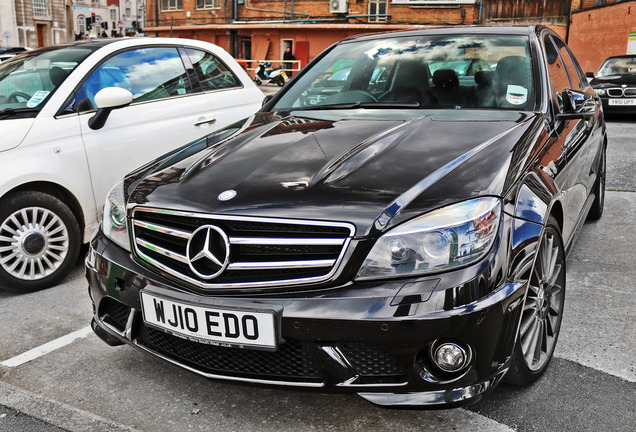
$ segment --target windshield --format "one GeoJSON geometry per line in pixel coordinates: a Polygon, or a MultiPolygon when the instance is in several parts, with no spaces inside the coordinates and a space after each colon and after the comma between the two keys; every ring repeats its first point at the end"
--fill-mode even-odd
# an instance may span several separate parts
{"type": "Polygon", "coordinates": [[[354,41],[348,41],[336,46],[298,80],[282,97],[275,106],[275,110],[292,109],[383,108],[436,108],[441,107],[460,108],[502,108],[531,110],[535,107],[532,67],[527,36],[463,35],[427,35],[423,36],[354,41]]]}
{"type": "Polygon", "coordinates": [[[80,63],[96,49],[94,48],[75,46],[74,47],[56,48],[25,53],[4,62],[0,63],[0,113],[11,113],[26,112],[37,113],[48,98],[80,63]]]}
{"type": "Polygon", "coordinates": [[[636,76],[636,57],[623,57],[619,58],[611,58],[606,60],[602,65],[597,73],[597,77],[612,75],[629,75],[636,76]]]}

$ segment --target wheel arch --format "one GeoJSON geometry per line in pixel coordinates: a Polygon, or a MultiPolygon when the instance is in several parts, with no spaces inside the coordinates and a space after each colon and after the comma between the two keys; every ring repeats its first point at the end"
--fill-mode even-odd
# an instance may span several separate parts
{"type": "Polygon", "coordinates": [[[68,206],[75,217],[80,229],[81,234],[86,226],[85,222],[84,213],[80,204],[75,195],[65,188],[58,184],[45,181],[35,181],[22,184],[6,192],[1,198],[2,199],[19,192],[32,191],[45,193],[54,196],[63,202],[68,206]]]}

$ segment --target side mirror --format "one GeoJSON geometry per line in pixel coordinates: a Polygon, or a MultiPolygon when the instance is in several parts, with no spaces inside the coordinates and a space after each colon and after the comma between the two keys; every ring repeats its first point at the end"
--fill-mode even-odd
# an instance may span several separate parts
{"type": "Polygon", "coordinates": [[[275,95],[269,95],[265,96],[262,102],[262,105],[260,106],[265,106],[274,96],[275,95]]]}
{"type": "Polygon", "coordinates": [[[558,114],[557,118],[562,120],[579,119],[584,119],[593,117],[596,109],[596,104],[592,95],[582,92],[569,89],[566,89],[562,91],[561,97],[563,104],[563,113],[558,114]]]}
{"type": "Polygon", "coordinates": [[[91,129],[96,130],[101,129],[104,125],[112,110],[126,106],[132,102],[133,96],[131,92],[125,89],[117,87],[108,87],[101,90],[95,95],[94,99],[98,109],[94,116],[89,119],[88,125],[91,129]]]}
{"type": "Polygon", "coordinates": [[[586,72],[585,75],[587,78],[594,79],[595,77],[593,72],[586,72]]]}

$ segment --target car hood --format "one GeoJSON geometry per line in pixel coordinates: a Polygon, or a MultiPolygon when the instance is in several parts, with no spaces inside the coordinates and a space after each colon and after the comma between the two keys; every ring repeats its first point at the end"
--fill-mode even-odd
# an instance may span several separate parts
{"type": "Polygon", "coordinates": [[[0,152],[8,150],[18,146],[23,141],[33,124],[34,120],[33,118],[24,118],[22,119],[6,119],[0,120],[0,134],[3,138],[0,142],[0,152]]]}
{"type": "MultiPolygon", "coordinates": [[[[353,222],[358,235],[367,235],[373,230],[384,230],[404,220],[443,205],[482,195],[500,196],[514,178],[516,170],[509,169],[513,152],[525,151],[522,144],[533,127],[541,124],[538,114],[507,111],[465,111],[446,110],[425,114],[418,113],[410,118],[395,118],[379,113],[362,115],[331,111],[293,112],[283,117],[275,114],[259,113],[240,133],[193,155],[187,156],[166,168],[166,161],[156,163],[129,181],[133,188],[128,206],[140,205],[208,213],[353,222]]],[[[180,158],[172,154],[172,161],[180,158]]]]}
{"type": "Polygon", "coordinates": [[[623,84],[630,85],[636,85],[636,74],[628,74],[626,75],[610,75],[601,77],[597,77],[590,81],[590,85],[593,87],[598,86],[602,87],[613,86],[619,86],[623,84]]]}

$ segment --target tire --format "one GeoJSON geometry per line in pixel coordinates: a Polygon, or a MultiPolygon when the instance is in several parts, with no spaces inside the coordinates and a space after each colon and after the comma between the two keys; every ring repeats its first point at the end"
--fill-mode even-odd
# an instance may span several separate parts
{"type": "Polygon", "coordinates": [[[284,86],[285,82],[284,77],[283,79],[282,75],[279,75],[276,79],[276,84],[280,87],[284,86]]]}
{"type": "Polygon", "coordinates": [[[262,83],[262,81],[257,77],[255,77],[255,80],[256,84],[260,86],[262,83]]]}
{"type": "Polygon", "coordinates": [[[29,191],[16,193],[0,201],[0,289],[20,293],[27,293],[50,287],[58,283],[69,271],[77,260],[80,248],[80,232],[77,220],[67,205],[57,198],[42,192],[29,191]]]}
{"type": "Polygon", "coordinates": [[[606,149],[604,145],[601,155],[597,172],[597,179],[594,186],[594,190],[595,198],[587,216],[588,220],[599,220],[603,215],[605,195],[606,173],[606,149]]]}
{"type": "Polygon", "coordinates": [[[519,385],[528,385],[539,379],[545,372],[553,355],[557,342],[561,324],[565,297],[566,279],[565,253],[559,226],[554,218],[550,217],[542,235],[534,265],[530,275],[526,299],[524,303],[516,341],[511,360],[511,366],[505,378],[507,382],[519,385]]]}

